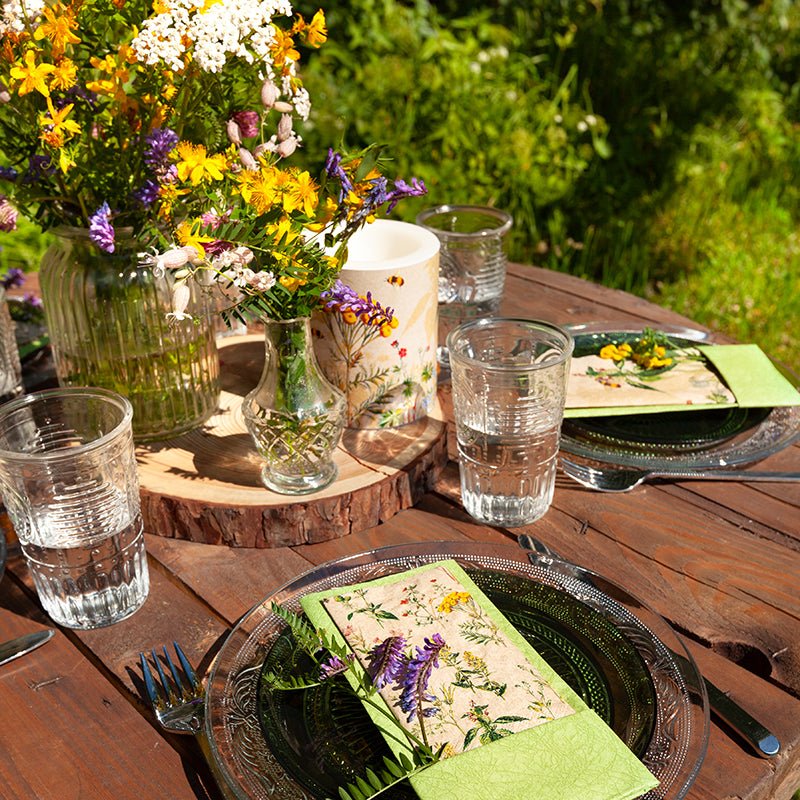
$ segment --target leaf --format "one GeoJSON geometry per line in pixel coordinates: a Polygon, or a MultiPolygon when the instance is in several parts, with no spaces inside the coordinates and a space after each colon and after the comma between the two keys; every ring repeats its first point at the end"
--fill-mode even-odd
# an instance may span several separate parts
{"type": "Polygon", "coordinates": [[[397,777],[401,777],[404,773],[401,767],[393,760],[385,756],[383,757],[384,764],[387,769],[393,776],[397,777]]]}
{"type": "Polygon", "coordinates": [[[525,717],[511,715],[507,715],[498,717],[494,721],[496,724],[505,723],[520,722],[525,721],[528,719],[525,717]]]}
{"type": "Polygon", "coordinates": [[[478,728],[473,728],[466,734],[463,745],[462,749],[466,749],[474,739],[478,732],[478,728]]]}
{"type": "Polygon", "coordinates": [[[371,769],[367,766],[365,774],[367,779],[371,785],[374,789],[379,790],[382,788],[383,784],[377,774],[371,769]]]}

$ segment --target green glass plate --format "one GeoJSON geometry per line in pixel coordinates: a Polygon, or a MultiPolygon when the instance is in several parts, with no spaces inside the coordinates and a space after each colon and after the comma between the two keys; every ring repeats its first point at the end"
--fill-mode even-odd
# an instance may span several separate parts
{"type": "MultiPolygon", "coordinates": [[[[500,571],[480,570],[468,574],[535,649],[640,758],[644,754],[654,729],[656,708],[655,690],[646,667],[637,650],[618,628],[593,609],[557,589],[500,571]]],[[[380,769],[383,757],[392,755],[358,700],[349,692],[344,677],[305,691],[259,691],[258,714],[265,740],[284,768],[314,796],[321,798],[338,796],[337,788],[365,773],[365,768],[380,769]]],[[[282,671],[299,676],[305,674],[310,666],[304,657],[298,658],[289,632],[280,635],[265,659],[263,671],[282,671]]],[[[387,798],[415,798],[410,788],[396,788],[387,798]]]]}
{"type": "Polygon", "coordinates": [[[204,731],[210,762],[226,796],[240,800],[302,800],[339,795],[334,789],[383,752],[383,739],[366,718],[359,702],[335,682],[317,692],[264,692],[261,679],[264,669],[279,663],[301,673],[305,665],[291,662],[292,649],[284,620],[272,611],[273,603],[299,613],[304,594],[371,580],[451,558],[464,569],[517,628],[612,727],[660,782],[657,788],[643,795],[642,800],[683,800],[694,781],[707,749],[709,722],[707,696],[700,675],[671,626],[639,599],[601,576],[567,562],[510,545],[438,541],[393,545],[318,565],[267,596],[242,617],[226,639],[216,657],[207,682],[204,731]],[[685,653],[684,661],[672,656],[685,653]]]}
{"type": "MultiPolygon", "coordinates": [[[[725,407],[716,409],[600,417],[571,418],[563,420],[561,446],[566,452],[609,463],[657,468],[734,466],[760,460],[794,442],[800,431],[800,408],[752,408],[725,407]]],[[[635,341],[642,335],[642,329],[607,323],[591,323],[566,327],[575,340],[574,357],[596,354],[605,344],[635,341]]],[[[678,348],[710,343],[705,332],[665,325],[657,326],[678,348]]]]}

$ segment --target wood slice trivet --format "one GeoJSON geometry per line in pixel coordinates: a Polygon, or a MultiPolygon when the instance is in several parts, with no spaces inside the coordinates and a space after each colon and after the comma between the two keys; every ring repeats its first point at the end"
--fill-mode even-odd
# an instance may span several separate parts
{"type": "Polygon", "coordinates": [[[224,338],[220,344],[222,392],[217,412],[201,428],[167,441],[138,445],[137,450],[145,531],[162,536],[235,547],[267,548],[325,541],[375,526],[417,502],[431,486],[447,461],[446,425],[435,415],[402,427],[382,430],[345,430],[335,458],[339,475],[331,485],[313,494],[291,497],[269,491],[261,484],[260,473],[262,463],[247,432],[241,412],[242,398],[257,384],[264,362],[263,334],[224,338]]]}

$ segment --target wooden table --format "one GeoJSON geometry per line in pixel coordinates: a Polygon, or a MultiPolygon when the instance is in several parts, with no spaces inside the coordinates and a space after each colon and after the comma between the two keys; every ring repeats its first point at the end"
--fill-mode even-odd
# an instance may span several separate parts
{"type": "MultiPolygon", "coordinates": [[[[459,501],[457,468],[451,463],[423,501],[376,527],[324,543],[260,550],[198,544],[152,535],[147,536],[152,588],[145,606],[130,619],[109,628],[85,633],[59,630],[51,642],[28,656],[0,667],[0,797],[70,800],[74,798],[220,798],[194,739],[161,733],[143,697],[138,653],[178,639],[201,672],[206,669],[235,621],[270,592],[309,568],[335,558],[394,543],[443,540],[513,542],[516,533],[485,527],[464,514],[459,501]]],[[[632,494],[604,495],[589,491],[559,475],[552,510],[527,530],[570,560],[592,568],[641,597],[670,622],[683,637],[704,674],[772,729],[784,745],[780,756],[769,761],[752,756],[730,732],[712,718],[708,755],[688,796],[692,800],[778,800],[791,797],[800,780],[800,485],[691,482],[643,486],[632,494]]],[[[690,324],[686,319],[631,296],[549,271],[511,266],[504,312],[565,323],[597,319],[690,324]]],[[[0,641],[48,626],[23,563],[14,557],[0,586],[0,641]]],[[[800,469],[800,445],[796,444],[763,462],[768,469],[800,469]]]]}

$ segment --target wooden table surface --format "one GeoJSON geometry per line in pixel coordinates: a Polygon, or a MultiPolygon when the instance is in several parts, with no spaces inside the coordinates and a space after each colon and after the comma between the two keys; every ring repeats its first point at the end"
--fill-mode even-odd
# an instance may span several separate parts
{"type": "MultiPolygon", "coordinates": [[[[779,757],[768,760],[753,756],[730,731],[712,717],[708,754],[688,797],[692,800],[779,800],[792,797],[800,781],[800,484],[680,482],[644,486],[629,495],[599,494],[582,488],[559,474],[553,506],[544,518],[526,529],[509,531],[481,526],[462,511],[459,499],[457,468],[450,462],[435,487],[416,507],[403,511],[377,527],[323,543],[265,550],[235,549],[147,535],[152,590],[143,608],[128,620],[102,630],[78,632],[59,629],[49,644],[0,668],[0,798],[115,798],[220,798],[219,792],[193,738],[162,734],[143,698],[138,652],[178,639],[201,672],[206,670],[236,620],[276,588],[317,564],[380,546],[418,541],[463,540],[513,542],[517,533],[526,530],[566,558],[597,571],[649,602],[682,636],[703,673],[771,729],[783,743],[779,757]]],[[[688,320],[632,296],[544,270],[511,265],[503,313],[566,323],[595,320],[690,324],[688,320]]],[[[21,558],[14,556],[0,585],[0,642],[48,626],[21,558]]],[[[761,463],[767,469],[800,469],[800,445],[795,444],[761,463]]]]}

